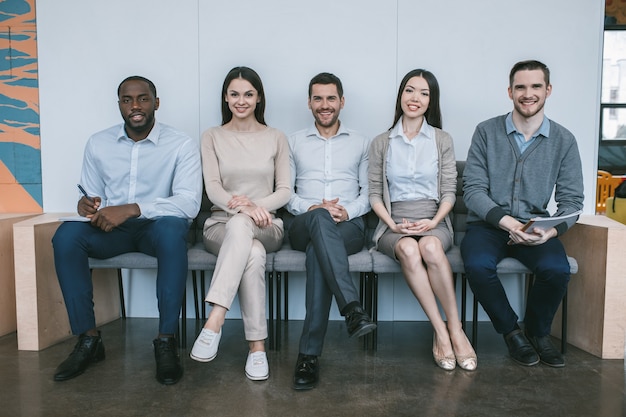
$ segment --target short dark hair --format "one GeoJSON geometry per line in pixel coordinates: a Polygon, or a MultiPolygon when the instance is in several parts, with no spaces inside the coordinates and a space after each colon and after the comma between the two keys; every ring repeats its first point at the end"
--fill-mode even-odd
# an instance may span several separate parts
{"type": "Polygon", "coordinates": [[[511,88],[513,85],[513,80],[516,73],[523,70],[541,70],[543,73],[546,86],[550,85],[550,71],[548,67],[543,63],[539,61],[535,60],[524,60],[516,63],[511,70],[509,76],[509,84],[511,88]]]}
{"type": "Polygon", "coordinates": [[[425,79],[428,85],[430,92],[430,99],[428,108],[426,111],[424,116],[428,124],[434,127],[442,129],[442,117],[440,107],[440,89],[436,77],[431,72],[424,69],[415,69],[406,74],[402,80],[399,88],[396,103],[394,121],[390,129],[394,127],[399,120],[403,113],[401,102],[402,94],[409,80],[414,77],[421,77],[425,79]]]}
{"type": "Polygon", "coordinates": [[[323,72],[318,74],[312,78],[309,84],[308,93],[308,97],[311,98],[312,90],[312,86],[315,84],[320,84],[325,85],[334,84],[336,87],[339,95],[339,99],[343,97],[343,89],[341,81],[337,76],[331,73],[323,72]]]}
{"type": "Polygon", "coordinates": [[[225,99],[228,87],[233,79],[241,78],[249,82],[256,90],[259,97],[259,101],[256,106],[254,114],[257,121],[265,126],[264,113],[266,101],[262,82],[260,76],[251,68],[243,66],[238,66],[229,71],[224,81],[222,90],[221,99],[222,125],[224,125],[232,120],[233,115],[225,99]]]}
{"type": "Polygon", "coordinates": [[[117,92],[118,97],[119,97],[122,85],[127,82],[130,81],[141,81],[147,83],[150,90],[155,98],[157,98],[157,93],[156,88],[153,82],[146,78],[141,76],[135,75],[134,76],[130,76],[125,79],[119,84],[117,92]]]}

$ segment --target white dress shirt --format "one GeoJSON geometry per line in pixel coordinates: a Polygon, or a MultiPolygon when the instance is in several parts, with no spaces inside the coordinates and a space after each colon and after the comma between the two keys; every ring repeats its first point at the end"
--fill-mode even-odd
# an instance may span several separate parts
{"type": "Polygon", "coordinates": [[[146,139],[136,142],[127,136],[123,124],[114,126],[91,136],[86,145],[81,176],[81,184],[90,196],[98,196],[102,198],[101,207],[113,206],[134,203],[140,205],[141,217],[149,219],[162,216],[171,216],[192,219],[196,216],[200,208],[202,188],[202,173],[200,159],[199,142],[169,126],[156,122],[146,139]]]}
{"type": "Polygon", "coordinates": [[[339,197],[338,203],[346,209],[350,220],[368,212],[370,208],[368,197],[368,180],[367,176],[369,139],[341,125],[336,135],[328,139],[322,138],[314,124],[309,128],[298,131],[289,137],[292,195],[287,207],[288,211],[295,215],[304,214],[311,206],[322,203],[322,199],[331,200],[339,197]]]}
{"type": "Polygon", "coordinates": [[[439,201],[437,182],[438,178],[438,154],[435,139],[435,130],[424,120],[419,132],[411,141],[406,137],[402,128],[402,117],[389,134],[390,142],[387,154],[387,179],[389,186],[390,198],[391,202],[404,201],[414,201],[422,199],[439,201]]]}

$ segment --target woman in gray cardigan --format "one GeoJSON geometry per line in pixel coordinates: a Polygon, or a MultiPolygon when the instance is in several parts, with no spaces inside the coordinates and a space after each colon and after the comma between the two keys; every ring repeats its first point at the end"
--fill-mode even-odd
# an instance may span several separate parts
{"type": "Polygon", "coordinates": [[[463,330],[459,319],[451,268],[444,252],[453,245],[453,233],[449,214],[455,202],[457,172],[452,139],[449,134],[441,130],[441,114],[439,104],[439,88],[436,78],[429,71],[418,69],[410,72],[403,78],[398,92],[394,122],[390,130],[378,135],[372,142],[369,153],[369,197],[372,208],[380,219],[374,237],[377,250],[391,257],[400,263],[404,277],[434,327],[433,356],[438,366],[446,370],[453,370],[457,363],[464,370],[475,370],[477,366],[476,355],[463,330]],[[441,303],[447,319],[447,326],[438,309],[437,298],[441,303]]]}

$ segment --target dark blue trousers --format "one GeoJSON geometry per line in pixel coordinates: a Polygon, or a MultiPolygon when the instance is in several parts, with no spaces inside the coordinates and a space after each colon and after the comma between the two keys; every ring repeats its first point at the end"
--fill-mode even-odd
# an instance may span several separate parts
{"type": "Polygon", "coordinates": [[[189,225],[186,219],[167,216],[154,219],[130,219],[110,232],[105,232],[89,223],[75,222],[65,222],[59,227],[52,240],[54,251],[55,267],[67,310],[73,334],[78,335],[96,327],[93,305],[93,287],[88,262],[88,257],[103,259],[129,252],[140,252],[156,257],[158,261],[156,289],[160,319],[159,332],[163,334],[176,334],[179,316],[186,284],[188,259],[186,242],[189,225]]]}
{"type": "Polygon", "coordinates": [[[292,248],[306,252],[306,314],[298,352],[309,355],[321,355],[328,322],[333,294],[340,311],[344,314],[343,309],[350,304],[359,303],[358,292],[355,287],[349,269],[348,256],[358,252],[364,247],[364,223],[361,217],[336,224],[327,209],[319,208],[295,217],[289,227],[289,237],[292,248]]]}
{"type": "Polygon", "coordinates": [[[527,330],[531,335],[539,337],[549,334],[554,316],[566,291],[570,276],[570,269],[566,254],[561,242],[554,238],[539,246],[507,245],[509,238],[507,232],[482,222],[468,224],[466,233],[461,245],[461,252],[464,262],[466,275],[473,293],[488,315],[498,333],[505,334],[513,330],[517,324],[518,317],[511,307],[499,278],[496,273],[496,266],[505,256],[517,259],[532,271],[536,277],[527,301],[524,322],[527,330]]]}

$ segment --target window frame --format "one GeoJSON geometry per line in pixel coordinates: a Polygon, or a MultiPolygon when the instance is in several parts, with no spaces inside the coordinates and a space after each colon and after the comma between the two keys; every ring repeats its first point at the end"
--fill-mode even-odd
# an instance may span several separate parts
{"type": "MultiPolygon", "coordinates": [[[[600,146],[612,145],[617,146],[626,146],[626,139],[603,139],[603,132],[605,109],[626,109],[626,101],[615,103],[604,103],[601,98],[600,103],[600,114],[599,121],[600,119],[598,137],[600,146]]],[[[604,32],[617,31],[622,31],[626,33],[626,24],[606,24],[604,28],[604,32]]],[[[602,69],[602,74],[604,74],[604,69],[602,69]]],[[[604,79],[601,79],[602,83],[604,83],[604,79]]],[[[603,84],[601,88],[605,88],[603,84]]]]}

